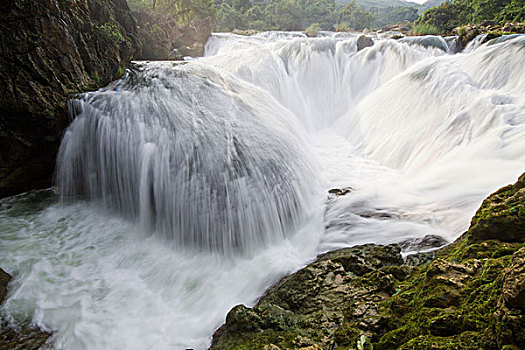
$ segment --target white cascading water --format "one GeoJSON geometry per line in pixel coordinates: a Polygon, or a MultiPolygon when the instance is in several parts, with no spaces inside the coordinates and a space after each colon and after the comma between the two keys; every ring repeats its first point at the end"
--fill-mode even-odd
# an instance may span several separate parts
{"type": "Polygon", "coordinates": [[[58,349],[205,349],[230,308],[239,303],[252,305],[267,287],[313,259],[320,252],[367,242],[390,243],[436,233],[451,241],[468,227],[469,221],[486,194],[514,181],[525,170],[525,76],[522,63],[525,58],[525,35],[470,48],[468,53],[451,55],[443,38],[396,40],[374,37],[375,45],[357,52],[357,35],[322,33],[319,38],[307,38],[300,33],[269,32],[247,37],[225,34],[214,34],[207,43],[206,57],[179,64],[167,62],[141,63],[114,85],[70,102],[76,117],[63,139],[57,164],[56,188],[60,195],[59,203],[50,192],[39,191],[2,200],[0,212],[0,266],[15,276],[1,313],[15,324],[27,320],[54,333],[51,344],[58,349]],[[326,203],[327,188],[352,186],[354,192],[326,203]]]}

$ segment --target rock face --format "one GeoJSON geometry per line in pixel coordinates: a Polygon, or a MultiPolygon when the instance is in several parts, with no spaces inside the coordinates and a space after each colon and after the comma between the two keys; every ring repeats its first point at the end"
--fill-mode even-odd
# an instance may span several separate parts
{"type": "Polygon", "coordinates": [[[142,54],[137,57],[138,59],[151,60],[160,60],[181,59],[185,56],[197,57],[204,55],[204,46],[211,34],[212,24],[211,18],[197,19],[185,26],[179,26],[172,16],[161,14],[141,11],[133,13],[139,25],[139,31],[142,42],[142,54]]]}
{"type": "MultiPolygon", "coordinates": [[[[33,350],[40,349],[46,342],[51,335],[38,329],[32,328],[25,326],[17,327],[16,329],[12,327],[4,320],[0,320],[0,350],[33,350]]],[[[12,277],[0,268],[0,304],[2,303],[7,293],[7,286],[12,277]]]]}
{"type": "Polygon", "coordinates": [[[2,39],[0,46],[0,197],[49,185],[54,167],[56,154],[62,133],[69,122],[66,101],[77,93],[99,88],[118,78],[124,74],[126,66],[140,46],[137,39],[137,27],[125,0],[78,0],[74,1],[60,0],[4,0],[0,6],[2,17],[0,24],[2,39]]]}
{"type": "Polygon", "coordinates": [[[525,255],[523,222],[517,219],[525,204],[522,197],[523,175],[515,185],[505,187],[486,199],[474,218],[471,227],[454,243],[437,251],[428,259],[409,259],[403,263],[398,245],[380,246],[372,244],[339,250],[321,256],[313,263],[282,280],[266,292],[254,308],[238,305],[230,311],[223,326],[218,329],[213,338],[211,349],[354,349],[359,348],[382,349],[519,349],[525,342],[525,311],[524,306],[525,284],[525,255]],[[498,232],[494,236],[484,232],[498,232]]]}
{"type": "Polygon", "coordinates": [[[3,303],[4,300],[7,294],[7,288],[8,284],[12,277],[8,274],[2,269],[0,269],[0,304],[3,303]]]}

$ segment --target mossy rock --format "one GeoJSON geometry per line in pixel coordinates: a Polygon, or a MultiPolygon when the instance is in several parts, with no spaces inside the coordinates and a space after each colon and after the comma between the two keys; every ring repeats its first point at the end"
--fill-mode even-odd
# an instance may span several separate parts
{"type": "Polygon", "coordinates": [[[375,349],[519,349],[525,342],[525,311],[523,307],[525,288],[525,257],[524,228],[520,211],[523,206],[524,174],[517,183],[499,190],[485,200],[473,219],[471,227],[455,242],[427,257],[431,261],[417,266],[410,266],[403,262],[398,245],[382,246],[372,244],[343,249],[322,255],[313,263],[284,279],[268,290],[254,308],[236,307],[229,314],[226,322],[214,336],[211,349],[302,349],[296,340],[306,336],[312,345],[324,349],[355,349],[363,335],[375,349]]]}

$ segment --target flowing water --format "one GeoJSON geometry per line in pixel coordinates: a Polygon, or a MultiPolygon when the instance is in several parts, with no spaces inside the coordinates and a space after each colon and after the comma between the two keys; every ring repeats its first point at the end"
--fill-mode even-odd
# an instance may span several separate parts
{"type": "Polygon", "coordinates": [[[55,194],[45,189],[0,201],[0,266],[15,277],[7,300],[0,312],[14,324],[28,321],[53,332],[52,345],[58,349],[205,349],[230,308],[239,303],[252,305],[268,286],[315,258],[318,253],[367,242],[390,243],[436,233],[450,241],[460,235],[484,197],[501,186],[513,182],[525,168],[525,36],[469,48],[469,53],[451,55],[444,40],[436,37],[399,41],[376,37],[374,46],[357,52],[357,35],[324,33],[317,38],[307,38],[300,33],[270,32],[248,37],[225,34],[214,34],[208,42],[205,57],[182,63],[164,62],[138,63],[122,80],[70,103],[75,118],[64,137],[57,162],[55,194]],[[352,186],[352,193],[327,202],[327,189],[352,186]]]}

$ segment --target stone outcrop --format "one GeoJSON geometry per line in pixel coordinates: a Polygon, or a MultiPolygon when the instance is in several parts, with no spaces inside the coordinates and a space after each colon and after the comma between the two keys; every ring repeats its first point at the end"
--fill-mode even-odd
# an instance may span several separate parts
{"type": "Polygon", "coordinates": [[[508,23],[501,25],[493,21],[485,21],[478,24],[471,24],[464,26],[457,27],[452,30],[452,34],[459,36],[457,41],[458,45],[457,50],[458,52],[464,49],[469,42],[475,39],[478,35],[487,34],[480,44],[482,44],[500,36],[519,33],[525,33],[525,23],[508,23]]]}
{"type": "MultiPolygon", "coordinates": [[[[343,249],[320,256],[315,262],[285,278],[267,291],[252,309],[240,304],[231,310],[224,325],[217,330],[213,338],[211,349],[427,349],[519,349],[525,342],[525,311],[524,306],[525,284],[525,258],[523,214],[525,205],[522,195],[524,175],[515,184],[503,188],[487,198],[473,219],[471,227],[455,242],[422,258],[407,258],[405,263],[401,258],[399,245],[380,246],[372,244],[343,249]]],[[[407,249],[414,245],[419,249],[432,248],[445,242],[428,235],[425,240],[400,242],[407,249]]]]}
{"type": "Polygon", "coordinates": [[[137,27],[125,0],[74,0],[5,0],[0,5],[2,16],[0,23],[2,38],[0,46],[0,197],[50,185],[57,151],[63,131],[69,122],[66,102],[77,93],[99,88],[123,75],[127,64],[139,49],[137,27]]]}
{"type": "Polygon", "coordinates": [[[139,25],[139,31],[142,42],[142,53],[136,58],[146,60],[160,60],[183,59],[184,56],[198,57],[204,55],[204,46],[211,34],[212,24],[211,18],[196,19],[184,26],[178,25],[174,17],[165,14],[141,11],[133,14],[139,25]]]}

